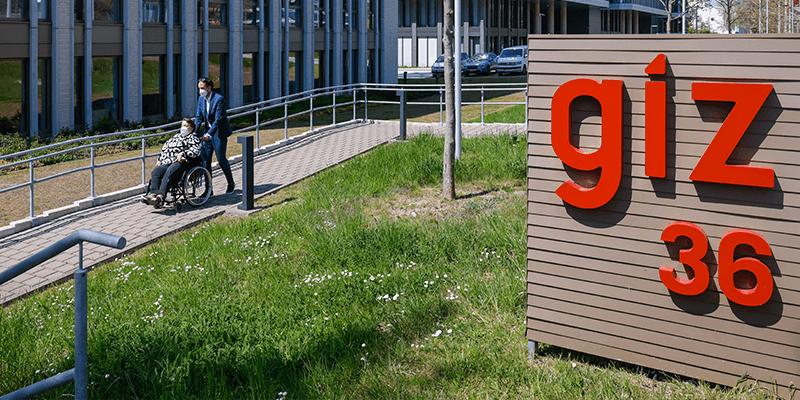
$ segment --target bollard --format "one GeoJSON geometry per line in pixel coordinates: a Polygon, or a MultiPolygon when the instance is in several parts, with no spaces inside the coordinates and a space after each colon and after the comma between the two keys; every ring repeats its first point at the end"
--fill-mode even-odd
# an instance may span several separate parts
{"type": "Polygon", "coordinates": [[[406,132],[407,124],[406,107],[407,103],[406,98],[406,92],[404,91],[400,91],[400,140],[406,140],[406,132]]]}
{"type": "Polygon", "coordinates": [[[253,156],[253,136],[247,135],[237,137],[237,141],[242,145],[242,204],[238,208],[242,210],[250,210],[254,208],[254,173],[253,169],[254,165],[253,156]]]}

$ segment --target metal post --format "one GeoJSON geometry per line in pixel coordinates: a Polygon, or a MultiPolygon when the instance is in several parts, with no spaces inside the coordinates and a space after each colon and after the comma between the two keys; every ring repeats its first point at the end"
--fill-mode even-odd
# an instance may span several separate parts
{"type": "Polygon", "coordinates": [[[142,185],[145,185],[146,181],[146,139],[141,139],[142,145],[142,166],[141,171],[142,185]]]}
{"type": "Polygon", "coordinates": [[[406,138],[407,121],[406,110],[407,103],[406,98],[406,93],[404,89],[400,93],[400,140],[405,140],[406,138]]]}
{"type": "Polygon", "coordinates": [[[364,122],[367,122],[368,120],[368,91],[366,87],[364,89],[364,95],[365,93],[364,100],[364,122]]]}
{"type": "Polygon", "coordinates": [[[314,110],[313,103],[314,96],[312,95],[310,98],[310,131],[312,132],[314,131],[313,124],[313,114],[314,110]]]}
{"type": "Polygon", "coordinates": [[[75,395],[76,399],[88,399],[88,341],[87,318],[88,301],[87,286],[87,271],[83,269],[83,243],[80,241],[78,250],[79,268],[74,274],[75,284],[75,319],[74,323],[75,355],[75,395]]]}
{"type": "Polygon", "coordinates": [[[333,95],[333,121],[332,123],[335,127],[336,123],[336,93],[334,90],[333,95]]]}
{"type": "Polygon", "coordinates": [[[439,107],[440,105],[439,115],[440,117],[439,126],[443,126],[443,93],[441,89],[439,92],[439,107]]]}
{"type": "Polygon", "coordinates": [[[90,155],[90,192],[91,190],[90,196],[93,200],[95,197],[95,152],[94,141],[91,141],[92,145],[90,155]]]}
{"type": "Polygon", "coordinates": [[[461,20],[461,0],[455,0],[454,18],[455,33],[454,31],[455,43],[455,99],[455,159],[458,160],[461,156],[461,55],[462,51],[461,20]]]}
{"type": "Polygon", "coordinates": [[[35,164],[31,161],[29,164],[29,212],[30,218],[34,218],[34,173],[33,169],[35,164]]]}
{"type": "Polygon", "coordinates": [[[481,92],[481,125],[484,125],[484,97],[485,99],[484,92],[484,88],[482,85],[481,92]]]}
{"type": "Polygon", "coordinates": [[[357,89],[353,88],[352,96],[353,112],[353,118],[352,118],[355,122],[356,118],[356,109],[357,103],[356,90],[357,89]]]}
{"type": "Polygon", "coordinates": [[[255,116],[256,124],[256,148],[260,148],[260,139],[259,141],[260,135],[260,127],[259,116],[260,112],[258,106],[256,109],[256,118],[255,116]]]}
{"type": "Polygon", "coordinates": [[[528,360],[531,361],[535,358],[536,354],[537,346],[537,342],[528,340],[528,360]]]}
{"type": "Polygon", "coordinates": [[[242,210],[250,210],[254,208],[254,197],[253,193],[254,187],[254,178],[253,141],[253,137],[249,135],[239,136],[236,141],[242,144],[242,204],[238,208],[242,210]]]}
{"type": "Polygon", "coordinates": [[[284,139],[288,141],[288,103],[285,102],[287,100],[284,100],[284,111],[285,111],[284,118],[284,125],[285,135],[284,139]]]}

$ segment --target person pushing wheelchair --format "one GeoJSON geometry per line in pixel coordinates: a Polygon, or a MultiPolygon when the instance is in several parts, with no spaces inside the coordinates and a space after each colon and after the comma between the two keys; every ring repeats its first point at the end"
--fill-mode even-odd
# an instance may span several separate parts
{"type": "Polygon", "coordinates": [[[180,131],[166,142],[162,147],[161,153],[151,175],[149,193],[143,197],[143,201],[158,208],[163,205],[169,187],[178,183],[184,172],[193,166],[201,164],[201,139],[194,134],[196,127],[193,118],[183,118],[180,131]]]}

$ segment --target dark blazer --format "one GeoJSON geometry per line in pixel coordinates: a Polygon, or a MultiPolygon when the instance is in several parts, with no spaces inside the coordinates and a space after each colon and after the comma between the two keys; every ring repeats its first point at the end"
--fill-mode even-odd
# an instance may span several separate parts
{"type": "Polygon", "coordinates": [[[199,134],[201,127],[203,128],[202,136],[207,134],[211,136],[217,135],[221,139],[225,139],[230,136],[232,132],[227,115],[227,109],[224,97],[217,93],[212,91],[208,101],[210,104],[210,112],[206,113],[206,98],[201,96],[199,97],[196,111],[195,122],[199,134]]]}

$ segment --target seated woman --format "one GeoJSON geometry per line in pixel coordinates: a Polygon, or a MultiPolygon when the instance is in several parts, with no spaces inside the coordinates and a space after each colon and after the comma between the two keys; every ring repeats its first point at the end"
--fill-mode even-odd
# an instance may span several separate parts
{"type": "Polygon", "coordinates": [[[194,164],[200,161],[201,149],[201,141],[194,133],[196,126],[192,118],[183,118],[180,131],[163,145],[160,156],[153,171],[152,171],[148,195],[143,197],[145,203],[158,207],[162,204],[170,186],[178,183],[184,172],[194,164]]]}

